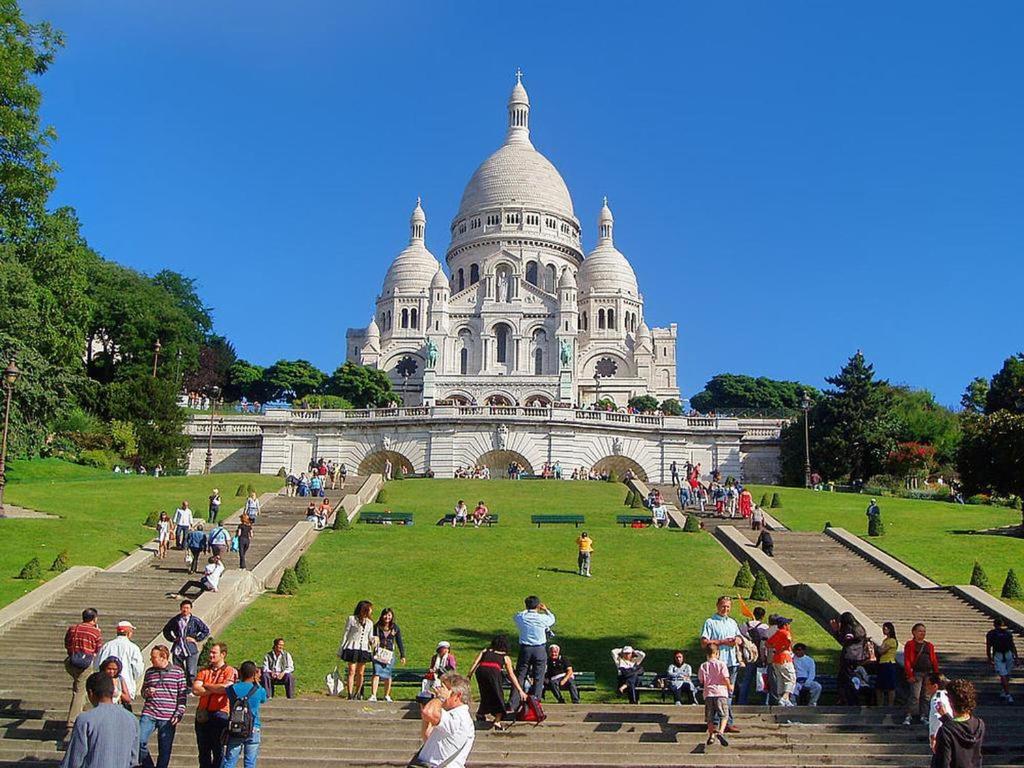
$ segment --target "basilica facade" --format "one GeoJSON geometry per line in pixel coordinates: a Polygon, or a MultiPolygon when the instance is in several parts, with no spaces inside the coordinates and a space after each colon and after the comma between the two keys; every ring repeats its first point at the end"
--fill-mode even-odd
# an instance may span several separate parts
{"type": "Polygon", "coordinates": [[[508,406],[585,405],[604,398],[623,406],[631,397],[649,394],[660,400],[679,397],[676,366],[677,325],[651,329],[645,321],[644,302],[632,265],[614,244],[614,220],[606,198],[597,221],[597,245],[585,255],[581,230],[567,186],[555,166],[533,147],[530,134],[530,101],[519,74],[508,101],[508,123],[504,142],[472,175],[450,227],[451,240],[445,257],[447,272],[425,245],[427,217],[419,200],[411,216],[409,245],[392,260],[376,303],[376,312],[367,328],[348,330],[346,359],[387,371],[406,405],[473,404],[508,406]]]}

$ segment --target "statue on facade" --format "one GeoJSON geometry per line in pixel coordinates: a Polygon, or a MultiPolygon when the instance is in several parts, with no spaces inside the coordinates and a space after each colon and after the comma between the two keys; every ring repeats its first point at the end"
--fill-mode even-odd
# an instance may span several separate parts
{"type": "Polygon", "coordinates": [[[511,300],[510,295],[510,289],[508,273],[503,269],[497,273],[497,281],[496,300],[499,302],[507,302],[511,300]]]}
{"type": "Polygon", "coordinates": [[[613,438],[612,445],[612,453],[615,455],[621,455],[623,444],[621,437],[617,436],[613,438]]]}
{"type": "Polygon", "coordinates": [[[497,427],[496,434],[496,445],[498,450],[505,450],[507,445],[509,431],[507,425],[501,424],[497,427]]]}
{"type": "Polygon", "coordinates": [[[572,360],[572,343],[567,339],[560,339],[560,359],[563,367],[568,367],[572,360]]]}
{"type": "Polygon", "coordinates": [[[385,451],[389,451],[391,446],[391,439],[390,435],[385,434],[381,440],[382,449],[385,451]]]}
{"type": "Polygon", "coordinates": [[[438,357],[438,347],[433,339],[428,339],[426,343],[427,368],[431,369],[435,368],[438,357]]]}

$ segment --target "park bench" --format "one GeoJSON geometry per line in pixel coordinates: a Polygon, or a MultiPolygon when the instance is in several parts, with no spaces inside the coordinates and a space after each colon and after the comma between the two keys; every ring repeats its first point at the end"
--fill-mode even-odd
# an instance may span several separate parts
{"type": "MultiPolygon", "coordinates": [[[[499,522],[499,515],[496,513],[490,513],[483,518],[482,525],[486,525],[489,527],[499,522]]],[[[447,513],[437,524],[443,526],[452,524],[455,518],[454,513],[447,513]]],[[[467,515],[467,528],[474,525],[472,514],[467,515]]]]}
{"type": "Polygon", "coordinates": [[[531,515],[531,524],[535,524],[540,528],[542,524],[574,524],[577,528],[586,521],[583,515],[531,515]]]}
{"type": "Polygon", "coordinates": [[[361,523],[376,524],[413,525],[413,514],[400,512],[360,512],[358,521],[361,523]]]}
{"type": "Polygon", "coordinates": [[[649,526],[652,522],[652,518],[651,514],[619,514],[615,520],[624,527],[630,527],[633,523],[639,521],[649,526]]]}

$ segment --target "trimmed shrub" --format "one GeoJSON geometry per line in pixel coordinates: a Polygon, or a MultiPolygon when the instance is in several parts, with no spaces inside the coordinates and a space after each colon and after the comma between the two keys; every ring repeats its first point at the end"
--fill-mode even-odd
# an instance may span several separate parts
{"type": "Polygon", "coordinates": [[[634,493],[630,506],[633,509],[640,509],[644,508],[643,499],[639,493],[634,493]]]}
{"type": "Polygon", "coordinates": [[[285,468],[286,467],[280,467],[276,474],[277,474],[278,477],[283,479],[287,477],[287,472],[285,468]]]}
{"type": "Polygon", "coordinates": [[[335,511],[335,516],[332,528],[335,530],[340,530],[347,531],[351,529],[351,523],[348,518],[348,512],[340,504],[335,511]]]}
{"type": "Polygon", "coordinates": [[[34,557],[24,565],[17,578],[25,580],[37,580],[42,578],[41,564],[38,558],[34,557]]]}
{"type": "Polygon", "coordinates": [[[614,483],[619,482],[618,477],[614,470],[610,470],[607,478],[607,482],[614,483]]]}
{"type": "Polygon", "coordinates": [[[306,583],[310,582],[312,577],[311,570],[308,559],[304,553],[299,558],[295,566],[295,573],[299,583],[306,583]]]}
{"type": "Polygon", "coordinates": [[[753,573],[748,562],[745,560],[741,567],[737,573],[734,581],[733,586],[739,588],[751,588],[754,586],[755,580],[753,573]]]}
{"type": "Polygon", "coordinates": [[[636,492],[631,489],[629,489],[626,494],[624,502],[623,502],[626,507],[631,506],[636,492]]]}
{"type": "Polygon", "coordinates": [[[80,453],[78,461],[80,464],[101,469],[111,470],[116,466],[126,464],[120,455],[110,450],[105,450],[95,449],[93,450],[85,450],[80,453]]]}
{"type": "Polygon", "coordinates": [[[243,497],[247,495],[246,488],[245,484],[240,484],[237,488],[235,494],[236,497],[243,497]]]}
{"type": "Polygon", "coordinates": [[[698,532],[701,530],[699,518],[695,515],[687,515],[683,530],[685,532],[698,532]]]}
{"type": "Polygon", "coordinates": [[[978,561],[975,560],[970,580],[970,584],[985,590],[989,590],[990,586],[989,578],[978,561]]]}
{"type": "Polygon", "coordinates": [[[159,511],[151,511],[147,516],[143,524],[146,527],[151,528],[155,528],[159,520],[160,515],[159,511]]]}
{"type": "Polygon", "coordinates": [[[1010,569],[1002,587],[1001,596],[1008,599],[1024,599],[1024,591],[1013,569],[1010,569]]]}
{"type": "Polygon", "coordinates": [[[398,480],[405,480],[405,472],[404,467],[399,463],[393,473],[392,479],[397,481],[398,480]]]}
{"type": "Polygon", "coordinates": [[[289,568],[284,570],[276,590],[276,593],[280,595],[296,595],[299,589],[299,582],[296,573],[294,569],[289,568]]]}
{"type": "Polygon", "coordinates": [[[381,504],[389,502],[388,494],[386,488],[381,488],[376,497],[375,502],[381,504]]]}
{"type": "Polygon", "coordinates": [[[61,573],[67,570],[70,565],[70,560],[68,550],[63,550],[54,560],[49,571],[61,573]]]}
{"type": "Polygon", "coordinates": [[[773,492],[771,499],[770,506],[773,509],[778,508],[782,508],[782,503],[781,498],[778,492],[773,492]]]}
{"type": "Polygon", "coordinates": [[[767,508],[770,501],[769,496],[767,492],[764,492],[759,502],[759,506],[762,508],[767,508]]]}
{"type": "Polygon", "coordinates": [[[759,571],[756,576],[753,587],[750,594],[750,600],[762,602],[773,600],[773,594],[766,575],[763,571],[759,571]]]}
{"type": "Polygon", "coordinates": [[[201,669],[209,666],[209,658],[210,650],[209,650],[216,641],[214,636],[210,635],[205,641],[200,651],[198,663],[201,669]]]}
{"type": "Polygon", "coordinates": [[[246,488],[246,493],[245,495],[247,496],[255,492],[255,488],[253,484],[249,483],[246,488]]]}
{"type": "Polygon", "coordinates": [[[884,523],[880,514],[869,518],[868,527],[868,536],[873,537],[878,537],[884,535],[885,531],[884,523]]]}

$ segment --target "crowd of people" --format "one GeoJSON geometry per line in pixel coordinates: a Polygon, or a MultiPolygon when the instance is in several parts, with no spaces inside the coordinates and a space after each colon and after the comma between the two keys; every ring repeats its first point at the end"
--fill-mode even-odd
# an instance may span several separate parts
{"type": "MultiPolygon", "coordinates": [[[[344,490],[347,482],[348,474],[348,468],[344,462],[328,461],[321,458],[311,460],[306,471],[302,472],[297,476],[293,473],[289,473],[285,479],[285,490],[287,496],[314,497],[324,497],[328,490],[344,490]]],[[[390,480],[390,469],[386,475],[390,480]]]]}

